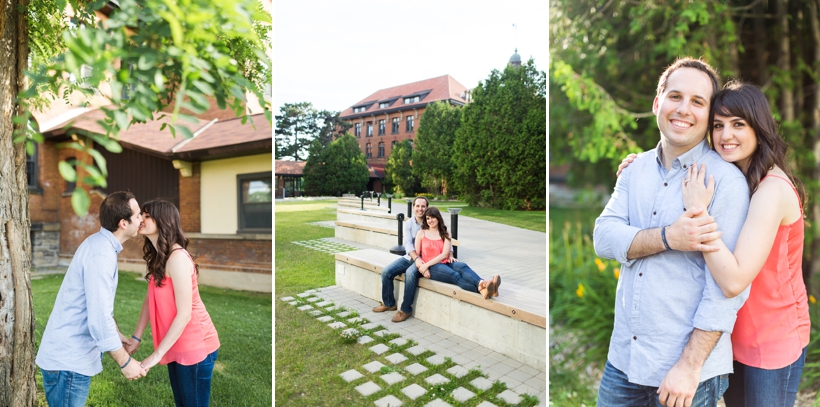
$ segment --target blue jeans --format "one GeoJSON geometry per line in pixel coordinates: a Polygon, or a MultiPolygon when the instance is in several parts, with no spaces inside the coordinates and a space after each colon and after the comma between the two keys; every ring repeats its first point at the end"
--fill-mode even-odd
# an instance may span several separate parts
{"type": "MultiPolygon", "coordinates": [[[[630,383],[626,375],[608,362],[607,360],[598,395],[597,407],[662,407],[659,400],[659,395],[655,393],[659,387],[646,386],[630,383]]],[[[728,375],[723,374],[706,380],[700,383],[691,404],[692,407],[715,407],[728,385],[728,375]]]]}
{"type": "Polygon", "coordinates": [[[800,357],[790,365],[779,369],[768,370],[745,365],[737,361],[734,362],[734,373],[729,376],[730,380],[729,387],[725,395],[725,402],[727,407],[755,407],[759,406],[774,407],[790,407],[794,405],[806,356],[808,349],[804,348],[800,357]]]}
{"type": "Polygon", "coordinates": [[[207,356],[202,362],[189,366],[181,365],[173,361],[167,365],[176,407],[205,407],[209,406],[212,374],[218,352],[217,350],[207,356]]]}
{"type": "Polygon", "coordinates": [[[418,272],[416,265],[402,256],[383,268],[381,275],[382,291],[382,301],[385,306],[390,307],[396,306],[396,301],[394,293],[394,278],[405,273],[404,297],[400,309],[406,314],[412,314],[412,305],[415,299],[418,284],[418,280],[421,276],[418,272]]]}
{"type": "Polygon", "coordinates": [[[458,262],[462,264],[458,267],[460,271],[457,271],[448,264],[442,263],[435,264],[429,268],[432,280],[458,285],[462,289],[473,292],[478,293],[478,285],[481,279],[477,275],[477,274],[464,263],[458,262]]]}
{"type": "Polygon", "coordinates": [[[43,377],[44,389],[47,402],[50,407],[84,407],[86,402],[89,390],[91,377],[74,372],[68,371],[50,371],[41,369],[43,377]]]}

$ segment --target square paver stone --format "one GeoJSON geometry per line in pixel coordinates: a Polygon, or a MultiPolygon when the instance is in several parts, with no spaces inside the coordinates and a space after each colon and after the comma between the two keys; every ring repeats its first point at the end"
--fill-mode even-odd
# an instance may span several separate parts
{"type": "Polygon", "coordinates": [[[309,312],[309,314],[313,316],[318,316],[323,314],[323,311],[319,310],[314,310],[309,312]]]}
{"type": "Polygon", "coordinates": [[[364,369],[371,373],[374,373],[380,370],[385,365],[380,362],[376,361],[374,361],[364,365],[363,366],[364,369]]]}
{"type": "Polygon", "coordinates": [[[411,365],[406,367],[405,370],[414,375],[417,375],[424,372],[428,370],[428,368],[418,363],[415,363],[411,365]]]}
{"type": "Polygon", "coordinates": [[[445,358],[439,355],[434,355],[427,358],[427,362],[433,365],[440,365],[444,363],[445,363],[445,358]]]}
{"type": "Polygon", "coordinates": [[[307,299],[307,303],[308,302],[314,303],[322,300],[321,298],[317,297],[314,297],[307,299]]]}
{"type": "Polygon", "coordinates": [[[358,343],[361,344],[366,344],[372,342],[374,339],[366,335],[358,338],[358,343]]]}
{"type": "Polygon", "coordinates": [[[303,298],[307,297],[311,295],[311,293],[308,293],[307,292],[303,293],[297,294],[297,297],[303,298]]]}
{"type": "Polygon", "coordinates": [[[282,297],[281,300],[287,302],[293,301],[296,298],[289,296],[287,297],[282,297]]]}
{"type": "Polygon", "coordinates": [[[335,323],[328,324],[328,326],[334,329],[338,329],[346,327],[346,326],[344,323],[340,322],[333,322],[335,323]]]}
{"type": "Polygon", "coordinates": [[[409,359],[400,353],[395,353],[386,357],[386,359],[390,362],[394,364],[399,364],[409,359]]]}
{"type": "Polygon", "coordinates": [[[298,307],[298,310],[303,311],[309,310],[310,309],[314,309],[314,307],[313,306],[308,304],[309,305],[305,305],[298,307]]]}
{"type": "Polygon", "coordinates": [[[347,320],[349,321],[347,322],[352,323],[357,323],[363,321],[364,319],[360,317],[355,317],[347,320]]]}
{"type": "Polygon", "coordinates": [[[325,307],[332,304],[332,302],[330,301],[323,301],[316,304],[316,305],[320,307],[325,307]]]}
{"type": "Polygon", "coordinates": [[[477,389],[484,391],[485,391],[491,388],[493,383],[489,380],[483,377],[478,377],[470,382],[471,385],[477,389]]]}
{"type": "Polygon", "coordinates": [[[386,352],[391,349],[389,347],[383,344],[379,344],[369,348],[369,349],[378,355],[380,355],[386,352]]]}
{"type": "Polygon", "coordinates": [[[348,328],[350,329],[343,330],[341,333],[344,335],[350,336],[354,336],[359,333],[358,332],[357,330],[353,328],[348,328]]]}
{"type": "Polygon", "coordinates": [[[352,314],[351,313],[346,311],[344,312],[339,313],[336,315],[340,318],[344,318],[352,314]]]}
{"type": "Polygon", "coordinates": [[[478,405],[476,406],[479,407],[498,407],[498,406],[486,400],[484,401],[478,405]]]}
{"type": "Polygon", "coordinates": [[[391,332],[385,329],[374,333],[374,335],[376,335],[380,337],[383,337],[391,332]]]}
{"type": "Polygon", "coordinates": [[[439,384],[448,383],[450,380],[444,376],[440,374],[435,374],[431,376],[425,379],[425,380],[428,384],[435,385],[439,384]]]}
{"type": "Polygon", "coordinates": [[[318,321],[323,322],[329,322],[334,320],[333,317],[329,316],[325,315],[327,316],[324,316],[317,318],[318,321]]]}
{"type": "Polygon", "coordinates": [[[400,337],[389,341],[389,343],[399,346],[403,346],[408,343],[408,340],[400,337]]]}
{"type": "Polygon", "coordinates": [[[303,293],[311,294],[309,293],[314,293],[319,292],[315,289],[310,289],[308,290],[307,290],[303,293]]]}
{"type": "Polygon", "coordinates": [[[391,395],[389,395],[375,401],[374,404],[379,407],[398,407],[402,405],[401,400],[391,395]]]}
{"type": "Polygon", "coordinates": [[[447,370],[447,372],[456,377],[456,378],[460,378],[468,374],[470,372],[462,366],[456,365],[447,370]]]}
{"type": "Polygon", "coordinates": [[[292,301],[288,303],[290,304],[289,305],[295,306],[296,305],[300,302],[296,301],[292,301]]]}
{"type": "Polygon", "coordinates": [[[363,377],[363,375],[357,371],[353,369],[352,369],[340,374],[340,375],[345,381],[349,383],[363,377]]]}
{"type": "Polygon", "coordinates": [[[405,350],[415,356],[417,356],[426,351],[426,349],[420,345],[416,345],[405,350]]]}
{"type": "Polygon", "coordinates": [[[381,379],[385,381],[388,385],[393,385],[391,384],[397,383],[404,380],[403,376],[396,372],[391,372],[391,373],[384,375],[381,376],[381,379]]]}
{"type": "Polygon", "coordinates": [[[517,404],[521,401],[521,397],[516,393],[510,390],[505,390],[497,396],[499,398],[510,404],[517,404]]]}
{"type": "Polygon", "coordinates": [[[402,389],[402,393],[412,400],[414,400],[424,395],[427,391],[422,387],[417,384],[413,384],[409,386],[402,389]]]}
{"type": "Polygon", "coordinates": [[[440,399],[436,399],[431,402],[425,405],[424,407],[452,407],[450,404],[440,399]]]}
{"type": "Polygon", "coordinates": [[[468,390],[463,387],[459,387],[453,391],[452,396],[458,401],[463,403],[464,402],[474,397],[475,395],[476,394],[468,390]]]}
{"type": "Polygon", "coordinates": [[[355,387],[355,391],[356,390],[365,397],[370,395],[382,389],[378,385],[371,381],[368,382],[363,384],[355,387]]]}
{"type": "Polygon", "coordinates": [[[371,330],[379,326],[379,324],[374,322],[370,322],[372,323],[369,323],[361,325],[362,329],[369,330],[371,330]]]}

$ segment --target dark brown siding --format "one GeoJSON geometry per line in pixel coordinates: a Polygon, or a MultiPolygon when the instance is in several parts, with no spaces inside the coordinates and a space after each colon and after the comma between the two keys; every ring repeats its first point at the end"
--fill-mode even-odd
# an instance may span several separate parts
{"type": "Polygon", "coordinates": [[[128,149],[123,149],[122,153],[114,154],[101,147],[97,147],[107,161],[108,175],[108,187],[103,190],[107,193],[123,190],[130,190],[136,197],[140,204],[150,200],[159,198],[171,202],[179,208],[179,173],[173,166],[171,161],[128,149]]]}

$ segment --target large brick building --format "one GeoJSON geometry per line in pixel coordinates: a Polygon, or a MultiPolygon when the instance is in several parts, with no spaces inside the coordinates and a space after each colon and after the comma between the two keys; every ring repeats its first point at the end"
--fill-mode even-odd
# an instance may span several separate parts
{"type": "Polygon", "coordinates": [[[357,139],[371,170],[371,180],[368,185],[368,190],[379,192],[383,190],[381,180],[384,176],[384,168],[391,151],[399,142],[408,139],[414,142],[416,133],[426,106],[432,102],[443,101],[459,106],[467,104],[469,90],[449,75],[438,77],[379,90],[354,104],[340,113],[340,118],[350,122],[353,126],[350,131],[357,139]]]}

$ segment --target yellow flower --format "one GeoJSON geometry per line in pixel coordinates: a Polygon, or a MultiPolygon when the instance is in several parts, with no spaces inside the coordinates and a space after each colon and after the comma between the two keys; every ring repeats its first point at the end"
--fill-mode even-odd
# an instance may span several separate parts
{"type": "Polygon", "coordinates": [[[809,295],[809,301],[813,304],[817,303],[816,302],[816,300],[814,296],[813,295],[809,295]]]}
{"type": "Polygon", "coordinates": [[[595,258],[595,263],[598,267],[599,271],[601,271],[601,272],[605,270],[606,266],[599,258],[595,258]]]}
{"type": "Polygon", "coordinates": [[[576,293],[580,299],[581,298],[582,298],[584,294],[585,289],[584,285],[579,283],[576,293]]]}
{"type": "Polygon", "coordinates": [[[616,279],[619,279],[620,272],[620,268],[615,268],[613,271],[614,275],[616,279]]]}

